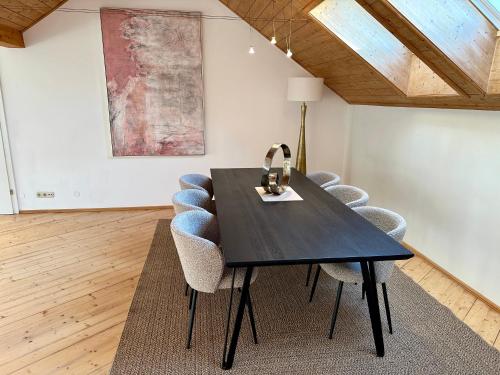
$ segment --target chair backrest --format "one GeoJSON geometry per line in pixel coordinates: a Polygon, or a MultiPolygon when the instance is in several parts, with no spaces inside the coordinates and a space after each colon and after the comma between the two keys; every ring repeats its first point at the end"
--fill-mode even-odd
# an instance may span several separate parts
{"type": "Polygon", "coordinates": [[[222,277],[224,269],[224,261],[222,253],[217,244],[219,243],[219,231],[216,217],[208,212],[204,211],[193,211],[187,211],[175,216],[171,223],[171,230],[180,260],[186,281],[192,288],[198,291],[210,293],[214,293],[217,289],[222,277]]]}
{"type": "Polygon", "coordinates": [[[211,212],[212,208],[212,202],[211,198],[207,192],[203,190],[197,189],[186,189],[175,193],[172,198],[172,201],[176,215],[183,212],[193,210],[205,211],[211,212]]]}
{"type": "Polygon", "coordinates": [[[313,181],[315,183],[324,189],[327,187],[336,185],[340,183],[340,177],[334,173],[325,171],[318,171],[316,172],[312,172],[307,174],[307,177],[313,181]]]}
{"type": "MultiPolygon", "coordinates": [[[[377,207],[367,206],[363,207],[354,208],[355,211],[373,224],[395,240],[401,243],[405,234],[407,225],[406,222],[402,216],[389,210],[377,207]]],[[[394,261],[382,261],[374,263],[377,282],[380,283],[386,282],[390,277],[392,273],[394,265],[394,261]]]]}
{"type": "Polygon", "coordinates": [[[179,183],[182,190],[189,189],[197,189],[206,191],[212,198],[213,196],[213,190],[212,181],[210,177],[200,174],[187,174],[179,177],[179,183]]]}
{"type": "Polygon", "coordinates": [[[324,190],[326,191],[346,205],[351,208],[365,206],[369,199],[369,195],[363,190],[357,187],[348,185],[337,185],[333,186],[329,186],[324,190]]]}

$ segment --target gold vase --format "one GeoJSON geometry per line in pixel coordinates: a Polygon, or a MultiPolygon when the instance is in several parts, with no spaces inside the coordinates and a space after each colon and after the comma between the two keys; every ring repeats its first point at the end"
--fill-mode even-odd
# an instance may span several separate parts
{"type": "Polygon", "coordinates": [[[306,162],[306,151],[305,128],[305,121],[307,106],[304,101],[301,106],[301,122],[299,138],[296,161],[296,169],[300,172],[305,175],[307,171],[306,162]]]}

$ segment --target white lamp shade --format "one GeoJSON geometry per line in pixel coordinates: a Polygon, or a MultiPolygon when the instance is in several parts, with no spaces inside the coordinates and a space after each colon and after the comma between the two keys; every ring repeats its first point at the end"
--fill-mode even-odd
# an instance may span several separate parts
{"type": "Polygon", "coordinates": [[[323,86],[324,78],[298,77],[289,77],[288,80],[288,100],[291,101],[308,102],[313,101],[317,101],[321,99],[323,91],[323,86]]]}

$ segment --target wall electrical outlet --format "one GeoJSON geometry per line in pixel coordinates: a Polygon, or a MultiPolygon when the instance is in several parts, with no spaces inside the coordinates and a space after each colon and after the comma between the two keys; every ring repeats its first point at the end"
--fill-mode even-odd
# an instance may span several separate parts
{"type": "Polygon", "coordinates": [[[53,192],[37,192],[37,198],[53,198],[55,197],[55,193],[53,192]]]}

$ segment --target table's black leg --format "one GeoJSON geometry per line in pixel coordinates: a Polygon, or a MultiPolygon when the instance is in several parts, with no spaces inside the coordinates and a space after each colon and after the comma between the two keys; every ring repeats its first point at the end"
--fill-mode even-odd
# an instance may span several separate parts
{"type": "Polygon", "coordinates": [[[311,273],[313,265],[311,264],[309,264],[306,278],[306,282],[305,286],[307,287],[309,284],[311,273]]]}
{"type": "Polygon", "coordinates": [[[232,279],[230,293],[230,298],[228,308],[227,319],[225,333],[225,337],[222,362],[223,364],[225,361],[227,350],[227,344],[229,333],[230,324],[231,318],[232,306],[234,287],[234,282],[235,278],[236,268],[233,268],[232,279]]]}
{"type": "Polygon", "coordinates": [[[380,314],[377,291],[375,269],[372,261],[370,261],[368,266],[367,262],[360,262],[365,286],[371,322],[374,339],[376,348],[377,356],[382,357],[384,356],[384,345],[380,314]]]}
{"type": "Polygon", "coordinates": [[[256,344],[258,343],[256,328],[254,315],[253,311],[253,307],[252,305],[250,292],[248,292],[248,295],[246,303],[247,303],[248,313],[251,326],[252,333],[255,345],[256,344]]]}
{"type": "Polygon", "coordinates": [[[363,281],[362,286],[362,298],[364,301],[365,297],[365,293],[366,291],[365,284],[363,281]]]}
{"type": "Polygon", "coordinates": [[[224,360],[222,364],[222,369],[226,370],[231,368],[233,364],[240,331],[246,303],[248,296],[253,267],[249,266],[251,267],[247,267],[243,284],[239,303],[234,325],[232,336],[227,356],[224,360]]]}

